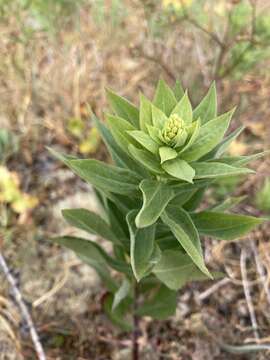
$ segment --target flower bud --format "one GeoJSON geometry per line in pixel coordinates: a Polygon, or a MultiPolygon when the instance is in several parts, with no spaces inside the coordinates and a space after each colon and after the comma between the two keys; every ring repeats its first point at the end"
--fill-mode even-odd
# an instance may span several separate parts
{"type": "Polygon", "coordinates": [[[172,114],[166,122],[162,130],[162,134],[164,141],[167,145],[176,146],[181,146],[185,143],[187,136],[187,132],[185,128],[185,124],[183,120],[176,114],[172,114]]]}

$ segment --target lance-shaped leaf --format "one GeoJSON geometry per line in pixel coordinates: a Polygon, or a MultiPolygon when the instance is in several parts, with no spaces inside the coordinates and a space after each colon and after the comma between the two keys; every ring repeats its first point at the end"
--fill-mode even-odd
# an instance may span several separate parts
{"type": "Polygon", "coordinates": [[[199,135],[201,123],[200,119],[198,119],[198,120],[192,123],[191,126],[191,135],[186,144],[181,150],[179,153],[180,155],[183,151],[184,152],[190,148],[196,140],[199,135]]]}
{"type": "Polygon", "coordinates": [[[123,150],[123,151],[127,151],[127,148],[130,143],[136,144],[136,143],[133,139],[128,133],[128,131],[136,130],[136,128],[129,123],[129,122],[124,119],[117,116],[106,114],[106,120],[108,124],[110,130],[114,138],[117,143],[123,150]]]}
{"type": "Polygon", "coordinates": [[[138,188],[139,180],[140,178],[134,173],[127,169],[125,169],[106,164],[100,161],[91,159],[91,160],[84,159],[86,160],[69,160],[68,165],[76,174],[86,181],[99,189],[103,189],[113,193],[122,194],[134,194],[138,188]]]}
{"type": "Polygon", "coordinates": [[[175,249],[170,249],[162,252],[162,256],[161,259],[155,267],[154,266],[153,272],[161,282],[165,284],[169,288],[173,290],[178,290],[184,286],[187,282],[192,281],[198,280],[209,279],[205,274],[201,272],[187,254],[185,254],[175,249]]]}
{"type": "Polygon", "coordinates": [[[181,180],[188,181],[186,182],[192,183],[195,175],[195,172],[193,168],[185,161],[179,158],[174,158],[176,159],[166,161],[162,164],[162,168],[169,174],[172,176],[181,180]]]}
{"type": "Polygon", "coordinates": [[[165,144],[161,141],[161,130],[152,126],[148,125],[147,126],[148,132],[150,136],[157,144],[161,145],[165,144]]]}
{"type": "Polygon", "coordinates": [[[173,206],[168,206],[161,216],[162,220],[170,229],[186,252],[201,271],[207,276],[211,278],[211,275],[205,265],[204,260],[202,254],[200,243],[196,229],[187,213],[185,211],[173,206]]]}
{"type": "Polygon", "coordinates": [[[174,108],[171,114],[176,114],[182,119],[183,119],[186,124],[190,124],[192,121],[192,108],[188,95],[187,90],[184,95],[174,108]]]}
{"type": "Polygon", "coordinates": [[[136,130],[132,130],[134,131],[128,131],[128,134],[135,139],[135,141],[141,145],[146,149],[152,153],[154,154],[158,154],[159,145],[146,133],[142,131],[136,130]]]}
{"type": "Polygon", "coordinates": [[[160,156],[161,164],[165,162],[166,161],[174,159],[178,156],[178,153],[173,148],[166,146],[163,146],[159,147],[159,154],[160,156]]]}
{"type": "Polygon", "coordinates": [[[131,285],[130,287],[130,282],[126,279],[124,279],[121,285],[117,291],[115,292],[112,305],[112,311],[116,311],[115,310],[122,302],[125,299],[129,296],[131,285]]]}
{"type": "Polygon", "coordinates": [[[108,89],[107,90],[107,96],[110,104],[115,113],[119,116],[125,119],[130,123],[137,128],[139,127],[139,111],[131,102],[124,98],[116,94],[112,91],[108,89]]]}
{"type": "Polygon", "coordinates": [[[173,90],[174,92],[175,97],[177,101],[182,100],[180,99],[184,96],[184,92],[181,82],[178,80],[176,80],[175,85],[173,90]]]}
{"type": "Polygon", "coordinates": [[[152,116],[153,126],[159,130],[162,130],[165,124],[168,119],[168,117],[158,108],[152,104],[152,116]]]}
{"type": "Polygon", "coordinates": [[[143,196],[143,205],[141,209],[136,217],[136,227],[141,228],[149,226],[156,222],[159,217],[162,213],[165,208],[174,195],[173,191],[170,187],[163,183],[158,181],[152,180],[143,180],[139,186],[142,192],[143,196]]]}
{"type": "Polygon", "coordinates": [[[154,240],[155,236],[155,225],[150,226],[142,229],[138,229],[135,224],[135,219],[138,211],[132,210],[126,217],[129,228],[130,234],[130,250],[131,264],[134,275],[137,280],[138,281],[148,274],[159,259],[160,254],[156,253],[155,248],[154,240]]]}
{"type": "Polygon", "coordinates": [[[153,104],[157,107],[164,113],[168,116],[170,115],[177,102],[177,101],[173,92],[170,88],[165,82],[165,81],[161,79],[158,84],[154,98],[154,100],[153,104]]]}
{"type": "Polygon", "coordinates": [[[140,113],[139,115],[140,129],[144,131],[145,132],[147,132],[147,127],[148,125],[152,125],[152,105],[150,101],[142,94],[140,94],[140,113]]]}
{"type": "Polygon", "coordinates": [[[230,197],[226,199],[222,202],[210,208],[209,211],[222,212],[224,212],[233,208],[241,202],[247,197],[245,196],[242,196],[238,197],[230,197]]]}
{"type": "Polygon", "coordinates": [[[262,219],[250,216],[231,214],[224,213],[211,211],[202,211],[204,212],[194,213],[191,216],[194,223],[200,234],[211,236],[218,239],[225,240],[233,240],[241,237],[247,234],[251,230],[255,227],[262,223],[266,219],[262,219]]]}
{"type": "Polygon", "coordinates": [[[200,129],[199,134],[196,140],[191,147],[181,154],[181,158],[187,161],[194,161],[202,157],[213,149],[220,142],[228,128],[230,121],[234,111],[234,109],[204,124],[200,129]]]}
{"type": "Polygon", "coordinates": [[[161,167],[158,160],[154,155],[147,151],[143,150],[141,150],[137,148],[131,144],[132,145],[129,145],[128,149],[133,158],[148,169],[150,171],[157,174],[162,174],[165,172],[164,171],[161,167]]]}
{"type": "Polygon", "coordinates": [[[134,160],[118,145],[110,132],[106,126],[95,116],[94,117],[95,124],[99,131],[110,153],[112,158],[117,166],[127,168],[145,177],[147,176],[147,173],[145,169],[141,166],[134,160]]]}
{"type": "Polygon", "coordinates": [[[254,171],[250,169],[246,168],[236,167],[221,163],[222,162],[214,162],[210,161],[208,162],[204,162],[192,163],[192,167],[194,168],[196,174],[194,179],[214,178],[230,176],[242,175],[250,173],[254,173],[254,171]]]}
{"type": "Polygon", "coordinates": [[[161,286],[156,292],[152,298],[141,305],[137,311],[138,316],[149,316],[155,319],[162,320],[174,315],[176,310],[177,302],[177,292],[169,289],[165,286],[161,286]]]}
{"type": "Polygon", "coordinates": [[[130,332],[133,328],[132,324],[126,315],[130,310],[130,301],[123,301],[113,310],[112,311],[113,299],[114,299],[112,294],[107,294],[103,305],[106,314],[112,322],[113,323],[119,327],[124,331],[126,332],[130,332]]]}
{"type": "Polygon", "coordinates": [[[243,166],[247,164],[252,161],[256,160],[269,154],[270,152],[270,150],[266,150],[266,151],[261,152],[251,155],[244,156],[228,157],[223,157],[219,159],[214,159],[214,161],[218,161],[223,162],[230,165],[235,166],[243,166]]]}
{"type": "Polygon", "coordinates": [[[218,158],[225,153],[233,141],[242,133],[245,128],[245,126],[241,126],[235,130],[221,141],[221,142],[213,151],[215,154],[215,158],[218,158]]]}
{"type": "Polygon", "coordinates": [[[113,242],[121,244],[121,243],[117,238],[110,227],[100,216],[93,212],[86,209],[80,208],[75,209],[68,209],[62,210],[62,214],[66,221],[73,226],[80,229],[85,231],[91,234],[95,234],[100,236],[103,238],[113,242]]]}
{"type": "Polygon", "coordinates": [[[193,113],[193,118],[197,120],[200,116],[202,124],[204,124],[217,116],[217,99],[215,82],[213,82],[206,95],[195,109],[193,113]]]}
{"type": "Polygon", "coordinates": [[[88,240],[72,237],[67,236],[63,237],[59,237],[51,239],[51,240],[72,250],[80,257],[89,265],[94,268],[102,279],[109,290],[114,292],[117,288],[115,281],[111,278],[110,273],[108,269],[108,264],[106,259],[103,255],[103,253],[98,246],[94,246],[92,241],[88,243],[88,240]]]}

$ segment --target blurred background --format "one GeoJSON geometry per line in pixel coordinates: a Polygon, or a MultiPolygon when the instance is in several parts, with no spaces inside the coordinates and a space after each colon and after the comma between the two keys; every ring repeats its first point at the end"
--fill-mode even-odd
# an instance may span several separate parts
{"type": "MultiPolygon", "coordinates": [[[[109,157],[96,129],[87,115],[87,103],[101,119],[108,106],[105,96],[105,87],[109,87],[137,104],[140,90],[151,98],[160,75],[171,85],[178,78],[188,90],[194,106],[198,103],[212,81],[216,80],[220,113],[238,105],[231,130],[242,124],[247,127],[237,140],[232,143],[229,151],[234,157],[270,149],[270,0],[0,0],[0,244],[0,248],[31,312],[48,359],[129,359],[130,338],[112,326],[103,313],[101,304],[105,292],[96,274],[68,251],[49,242],[49,238],[57,234],[69,234],[73,231],[61,218],[61,208],[77,207],[96,208],[90,188],[50,156],[45,146],[50,146],[79,157],[93,157],[110,162],[109,157]]],[[[192,359],[196,360],[229,359],[269,359],[269,352],[262,351],[252,354],[227,354],[216,340],[238,346],[254,342],[260,345],[270,341],[270,256],[269,227],[267,223],[246,238],[234,243],[205,239],[206,262],[228,274],[229,280],[188,285],[179,294],[179,302],[176,317],[164,322],[142,320],[140,340],[144,359],[192,359]]],[[[235,207],[236,211],[257,216],[270,216],[270,162],[268,156],[255,161],[252,166],[258,173],[244,180],[239,177],[220,182],[208,194],[206,203],[211,204],[234,196],[241,197],[242,202],[235,207]]],[[[34,348],[21,314],[14,302],[4,276],[0,271],[0,359],[36,359],[34,348]]]]}

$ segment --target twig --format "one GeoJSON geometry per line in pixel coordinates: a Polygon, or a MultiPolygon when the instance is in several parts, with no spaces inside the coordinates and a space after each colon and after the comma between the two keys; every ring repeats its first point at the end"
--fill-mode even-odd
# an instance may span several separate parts
{"type": "Polygon", "coordinates": [[[208,297],[218,290],[220,288],[231,282],[231,279],[227,278],[223,278],[223,279],[216,283],[200,294],[199,293],[198,299],[201,301],[205,300],[208,297]]]}
{"type": "Polygon", "coordinates": [[[16,281],[10,271],[7,264],[5,259],[1,253],[0,254],[0,266],[11,288],[12,293],[21,312],[23,318],[27,325],[29,329],[30,334],[39,360],[46,360],[46,357],[41,343],[30,314],[26,305],[24,301],[21,293],[19,289],[16,284],[16,281]]]}
{"type": "Polygon", "coordinates": [[[244,293],[245,295],[251,322],[253,328],[253,332],[256,339],[259,339],[258,327],[255,312],[252,301],[250,291],[247,273],[246,265],[247,257],[247,253],[245,249],[242,249],[240,259],[240,264],[244,293]]]}

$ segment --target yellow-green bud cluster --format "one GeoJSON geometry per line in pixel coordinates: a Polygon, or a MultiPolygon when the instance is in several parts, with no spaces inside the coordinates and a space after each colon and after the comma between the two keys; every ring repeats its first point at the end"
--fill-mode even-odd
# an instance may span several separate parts
{"type": "Polygon", "coordinates": [[[166,122],[162,131],[162,133],[163,137],[166,142],[170,142],[174,140],[176,136],[182,133],[183,130],[184,132],[184,123],[182,119],[176,114],[174,114],[170,116],[170,117],[166,122]]]}

